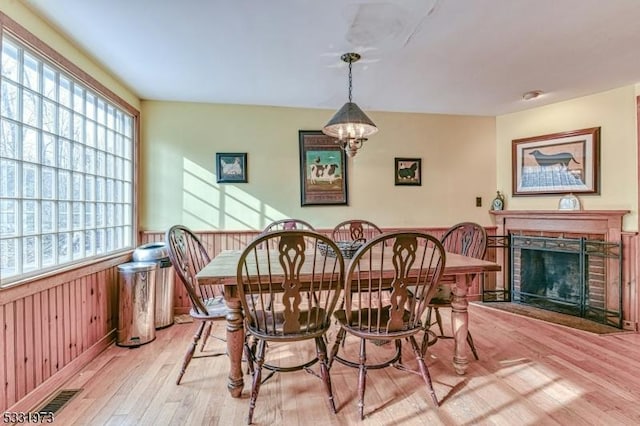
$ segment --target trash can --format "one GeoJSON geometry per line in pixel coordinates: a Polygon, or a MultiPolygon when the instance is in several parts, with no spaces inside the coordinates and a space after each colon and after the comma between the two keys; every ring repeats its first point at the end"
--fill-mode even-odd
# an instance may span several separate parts
{"type": "Polygon", "coordinates": [[[120,346],[135,347],[150,342],[155,339],[155,290],[156,272],[159,266],[154,262],[130,262],[118,265],[119,311],[116,345],[120,346]]]}
{"type": "Polygon", "coordinates": [[[153,262],[157,263],[159,267],[156,272],[155,297],[155,325],[156,329],[164,328],[173,324],[174,320],[173,312],[174,292],[174,269],[171,263],[168,250],[164,242],[154,242],[142,245],[135,249],[133,253],[133,262],[153,262]]]}

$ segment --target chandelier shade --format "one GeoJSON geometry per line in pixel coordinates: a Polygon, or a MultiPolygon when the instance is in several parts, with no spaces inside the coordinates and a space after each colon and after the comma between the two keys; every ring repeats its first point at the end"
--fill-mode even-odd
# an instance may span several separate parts
{"type": "Polygon", "coordinates": [[[340,58],[349,64],[349,81],[348,100],[334,115],[324,127],[322,130],[324,134],[338,139],[336,141],[346,153],[349,157],[353,157],[362,146],[369,136],[376,133],[378,129],[371,119],[360,109],[356,103],[352,102],[352,63],[360,59],[360,55],[356,53],[346,53],[340,58]]]}
{"type": "Polygon", "coordinates": [[[379,131],[373,122],[359,107],[356,103],[351,102],[347,102],[339,109],[324,127],[323,133],[334,137],[341,138],[349,134],[361,137],[367,137],[379,131]]]}

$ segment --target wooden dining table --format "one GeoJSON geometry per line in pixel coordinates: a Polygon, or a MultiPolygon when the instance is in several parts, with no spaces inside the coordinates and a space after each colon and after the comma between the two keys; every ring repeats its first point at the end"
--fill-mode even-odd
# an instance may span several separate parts
{"type": "MultiPolygon", "coordinates": [[[[210,261],[197,275],[198,285],[224,285],[224,298],[228,308],[227,321],[227,351],[229,358],[228,390],[233,397],[240,397],[244,384],[242,370],[242,359],[244,339],[243,315],[241,303],[238,296],[236,281],[236,276],[238,261],[242,252],[241,250],[226,250],[221,252],[210,261]]],[[[500,266],[493,262],[460,255],[452,253],[446,253],[446,259],[442,282],[450,284],[453,296],[451,318],[455,347],[453,358],[453,365],[456,372],[460,375],[464,375],[469,363],[465,348],[469,322],[467,292],[476,274],[500,271],[500,266]]]]}

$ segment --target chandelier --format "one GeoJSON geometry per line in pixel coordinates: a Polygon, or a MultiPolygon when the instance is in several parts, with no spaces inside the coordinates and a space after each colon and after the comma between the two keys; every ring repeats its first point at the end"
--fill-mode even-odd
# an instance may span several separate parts
{"type": "Polygon", "coordinates": [[[348,64],[349,71],[348,76],[348,102],[343,105],[328,122],[323,129],[323,133],[329,136],[337,138],[337,142],[350,158],[355,156],[369,136],[377,132],[378,129],[368,116],[352,101],[352,63],[356,62],[362,57],[356,53],[345,53],[340,58],[348,64]]]}

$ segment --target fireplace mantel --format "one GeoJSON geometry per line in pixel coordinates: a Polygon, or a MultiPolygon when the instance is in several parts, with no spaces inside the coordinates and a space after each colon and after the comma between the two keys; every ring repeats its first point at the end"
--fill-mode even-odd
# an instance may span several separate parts
{"type": "Polygon", "coordinates": [[[527,232],[581,234],[593,236],[599,235],[602,240],[610,242],[620,242],[622,230],[622,218],[629,210],[504,210],[490,212],[496,219],[496,225],[498,226],[497,235],[507,235],[514,232],[527,232]]]}

